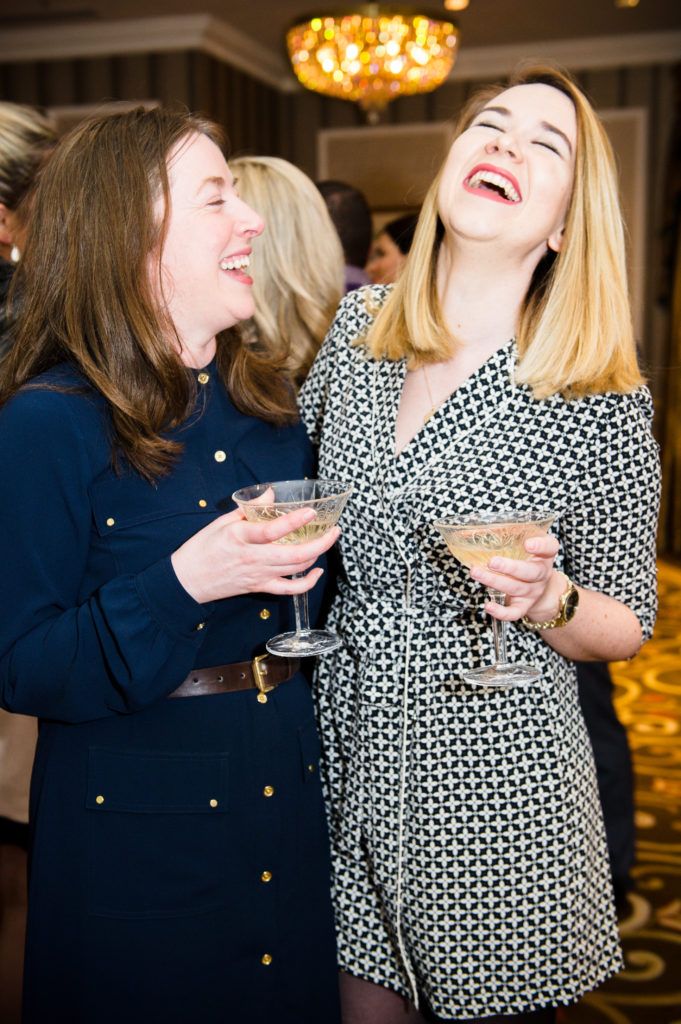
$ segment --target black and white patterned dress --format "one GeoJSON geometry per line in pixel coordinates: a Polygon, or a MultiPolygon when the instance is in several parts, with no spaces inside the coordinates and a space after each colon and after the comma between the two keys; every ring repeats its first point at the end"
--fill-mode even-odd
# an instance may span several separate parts
{"type": "Polygon", "coordinates": [[[650,432],[651,403],[645,388],[629,395],[606,394],[568,403],[559,396],[536,402],[527,387],[514,385],[515,345],[510,341],[454,392],[397,457],[394,428],[407,365],[370,359],[353,341],[365,333],[386,289],[366,289],[346,297],[300,397],[303,417],[320,453],[319,476],[350,479],[355,488],[341,521],[344,576],[328,622],[344,638],[344,647],[319,659],[316,689],[325,755],[324,778],[329,804],[341,968],[409,996],[420,990],[439,1017],[521,1012],[533,1007],[571,1002],[622,967],[591,749],[578,706],[574,668],[522,623],[509,627],[509,658],[541,665],[543,681],[517,689],[481,691],[460,680],[461,669],[493,661],[492,630],[483,610],[484,592],[450,554],[431,523],[442,516],[510,506],[547,507],[557,513],[558,563],[577,584],[617,597],[636,612],[648,637],[656,611],[655,542],[659,456],[650,432]]]}

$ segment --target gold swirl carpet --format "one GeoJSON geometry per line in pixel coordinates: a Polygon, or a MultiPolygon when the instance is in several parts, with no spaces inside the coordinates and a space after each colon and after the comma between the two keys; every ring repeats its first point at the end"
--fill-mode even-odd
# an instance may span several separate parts
{"type": "Polygon", "coordinates": [[[563,1024],[681,1024],[681,569],[667,564],[659,564],[660,609],[654,637],[632,662],[614,663],[611,668],[616,687],[616,706],[621,720],[627,728],[634,762],[636,799],[637,859],[633,874],[636,888],[629,895],[629,907],[620,925],[627,969],[576,1005],[560,1015],[563,1024]]]}

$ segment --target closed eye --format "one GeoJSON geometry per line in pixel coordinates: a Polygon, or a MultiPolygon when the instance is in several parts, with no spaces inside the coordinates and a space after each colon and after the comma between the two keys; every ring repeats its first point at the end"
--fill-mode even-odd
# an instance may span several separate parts
{"type": "Polygon", "coordinates": [[[225,201],[223,198],[217,198],[208,202],[207,206],[219,206],[224,205],[225,201]]]}
{"type": "Polygon", "coordinates": [[[562,155],[559,149],[553,145],[545,141],[535,140],[535,144],[547,149],[559,156],[563,156],[562,155]]]}

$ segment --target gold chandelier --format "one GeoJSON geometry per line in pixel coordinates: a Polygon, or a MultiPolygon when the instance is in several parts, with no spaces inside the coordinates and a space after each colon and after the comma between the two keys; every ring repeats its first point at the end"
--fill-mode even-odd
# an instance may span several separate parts
{"type": "Polygon", "coordinates": [[[459,30],[453,23],[427,14],[410,13],[374,4],[357,7],[354,13],[310,16],[288,30],[286,39],[289,56],[295,73],[302,85],[309,89],[332,97],[358,102],[374,121],[383,107],[398,96],[433,91],[447,79],[456,58],[459,30]]]}

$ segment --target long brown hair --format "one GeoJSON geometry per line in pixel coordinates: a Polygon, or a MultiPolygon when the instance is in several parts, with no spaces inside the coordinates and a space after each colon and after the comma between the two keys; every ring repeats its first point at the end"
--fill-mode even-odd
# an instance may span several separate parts
{"type": "MultiPolygon", "coordinates": [[[[538,399],[557,393],[571,398],[610,391],[626,393],[642,384],[632,326],[625,263],[625,233],[620,209],[615,161],[605,131],[587,98],[568,74],[552,64],[521,64],[506,85],[482,89],[463,110],[455,131],[455,138],[467,129],[480,110],[495,96],[514,85],[541,83],[557,88],[571,99],[577,116],[577,140],[574,182],[566,222],[564,243],[559,254],[548,254],[538,264],[520,314],[517,337],[520,360],[515,381],[529,385],[538,399]]],[[[438,213],[439,173],[424,202],[414,242],[399,280],[368,334],[366,344],[374,358],[406,359],[411,367],[449,359],[456,345],[445,323],[436,286],[437,259],[444,229],[438,213]]]]}
{"type": "MultiPolygon", "coordinates": [[[[139,107],[130,111],[91,117],[61,141],[41,176],[33,202],[26,256],[20,265],[18,286],[31,300],[22,304],[11,351],[0,369],[0,405],[40,374],[64,360],[69,360],[107,401],[112,419],[114,463],[121,452],[138,472],[149,480],[168,472],[182,445],[163,434],[182,423],[194,408],[196,383],[171,342],[175,329],[155,300],[149,267],[155,265],[159,274],[170,207],[167,161],[174,148],[197,133],[222,146],[222,131],[208,120],[182,111],[139,107]],[[163,218],[155,217],[154,204],[163,196],[163,218]]],[[[271,360],[255,347],[241,344],[237,330],[229,329],[218,336],[217,367],[239,410],[277,424],[296,419],[293,389],[271,360]]]]}

